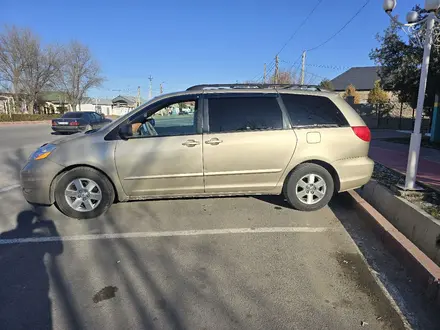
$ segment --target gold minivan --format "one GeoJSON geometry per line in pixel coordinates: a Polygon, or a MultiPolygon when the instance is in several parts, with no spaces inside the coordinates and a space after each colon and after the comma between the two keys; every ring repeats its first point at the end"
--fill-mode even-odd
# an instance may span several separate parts
{"type": "Polygon", "coordinates": [[[115,202],[144,199],[197,196],[283,194],[295,210],[310,211],[320,209],[329,202],[334,193],[358,188],[370,180],[374,162],[368,158],[370,131],[358,114],[336,93],[321,90],[317,87],[291,85],[224,84],[194,86],[183,92],[168,94],[153,99],[127,114],[99,129],[76,134],[42,146],[34,152],[21,172],[22,189],[26,200],[32,204],[55,205],[65,214],[74,218],[91,218],[102,214],[115,202]]]}

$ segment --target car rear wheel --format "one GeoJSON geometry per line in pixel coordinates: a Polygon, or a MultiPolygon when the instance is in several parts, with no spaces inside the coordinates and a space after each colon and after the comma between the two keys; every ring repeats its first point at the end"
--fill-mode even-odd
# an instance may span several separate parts
{"type": "Polygon", "coordinates": [[[328,204],[334,192],[334,182],[330,173],[323,167],[319,165],[310,163],[305,163],[299,165],[291,174],[288,179],[284,189],[284,194],[288,202],[296,209],[302,211],[313,211],[321,208],[328,204]]]}
{"type": "Polygon", "coordinates": [[[100,172],[94,169],[86,167],[77,167],[63,174],[57,181],[55,189],[55,201],[57,206],[61,212],[70,217],[78,219],[88,219],[96,217],[106,212],[113,202],[115,195],[113,187],[107,177],[100,172]]]}

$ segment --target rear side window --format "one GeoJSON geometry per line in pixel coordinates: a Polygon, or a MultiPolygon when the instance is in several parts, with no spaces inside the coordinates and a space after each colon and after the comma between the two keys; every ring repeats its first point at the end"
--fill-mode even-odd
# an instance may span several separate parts
{"type": "Polygon", "coordinates": [[[67,112],[69,113],[65,113],[62,117],[63,118],[70,118],[74,119],[81,118],[83,115],[83,113],[79,112],[67,112]]]}
{"type": "Polygon", "coordinates": [[[333,126],[338,127],[349,126],[347,121],[341,112],[331,100],[325,97],[308,95],[285,94],[281,95],[283,102],[289,114],[293,126],[297,127],[306,126],[333,126]]]}
{"type": "Polygon", "coordinates": [[[209,131],[214,133],[229,132],[255,131],[264,130],[278,130],[283,129],[283,123],[282,112],[275,97],[221,97],[219,98],[210,98],[208,102],[209,106],[209,131]]]}

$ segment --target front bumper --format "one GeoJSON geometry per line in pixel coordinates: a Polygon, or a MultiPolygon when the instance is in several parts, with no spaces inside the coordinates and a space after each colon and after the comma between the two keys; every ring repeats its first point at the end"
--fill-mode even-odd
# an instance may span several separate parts
{"type": "Polygon", "coordinates": [[[55,132],[68,133],[74,133],[83,131],[85,128],[85,126],[52,126],[52,130],[55,132]]]}
{"type": "Polygon", "coordinates": [[[30,160],[21,171],[20,175],[22,191],[25,198],[29,203],[33,204],[50,205],[54,203],[54,199],[51,195],[51,184],[56,175],[64,169],[64,167],[47,159],[41,160],[30,160]]]}

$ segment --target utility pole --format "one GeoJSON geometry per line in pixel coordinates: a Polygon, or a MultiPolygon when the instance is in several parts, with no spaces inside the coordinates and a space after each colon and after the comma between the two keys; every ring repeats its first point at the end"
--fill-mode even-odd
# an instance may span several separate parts
{"type": "Polygon", "coordinates": [[[302,55],[302,62],[301,73],[301,77],[300,84],[303,85],[304,85],[305,71],[306,52],[305,50],[302,55]]]}
{"type": "Polygon", "coordinates": [[[160,94],[163,94],[163,83],[160,83],[160,94]]]}
{"type": "Polygon", "coordinates": [[[138,86],[138,90],[136,91],[138,91],[137,100],[137,105],[138,107],[141,103],[141,93],[140,86],[138,86]]]}
{"type": "Polygon", "coordinates": [[[153,77],[150,75],[148,78],[150,82],[149,87],[149,99],[152,99],[152,83],[153,77]]]}
{"type": "Polygon", "coordinates": [[[266,63],[264,63],[264,74],[263,75],[264,83],[266,83],[266,63]]]}
{"type": "Polygon", "coordinates": [[[278,55],[276,55],[275,60],[275,84],[279,83],[278,82],[279,74],[279,59],[278,55]]]}

